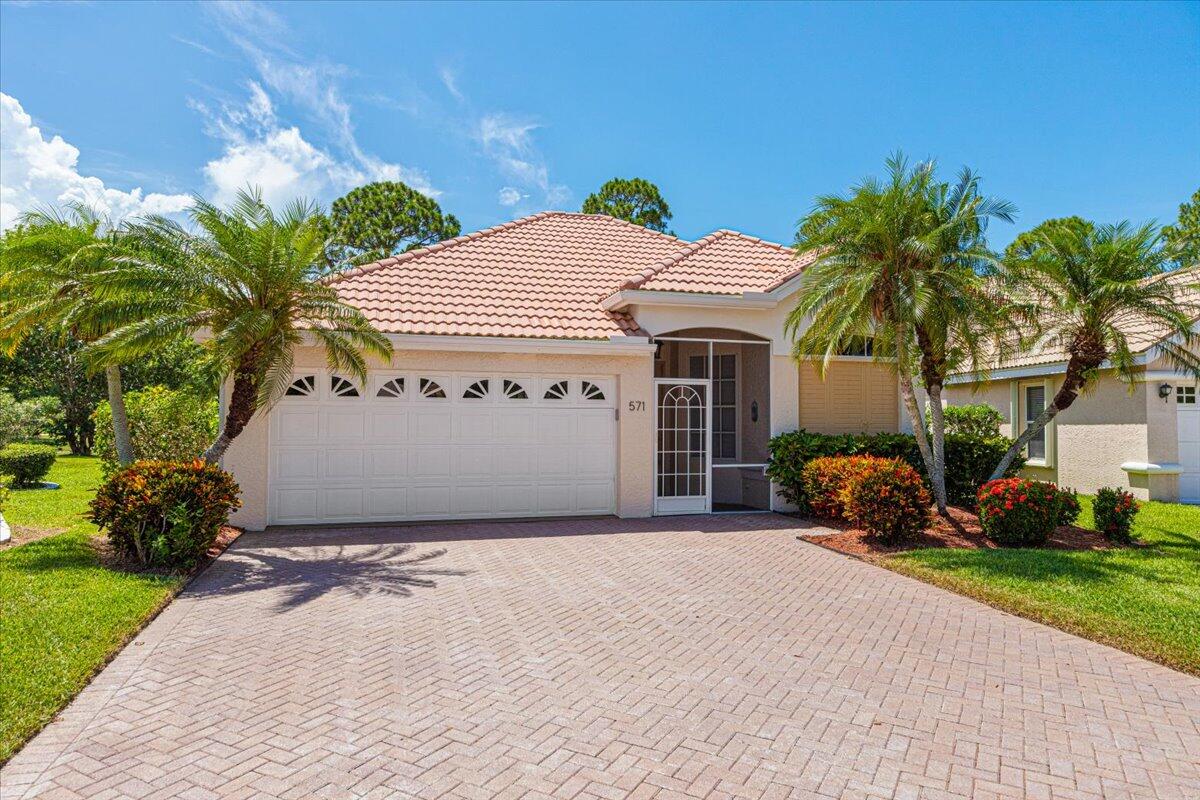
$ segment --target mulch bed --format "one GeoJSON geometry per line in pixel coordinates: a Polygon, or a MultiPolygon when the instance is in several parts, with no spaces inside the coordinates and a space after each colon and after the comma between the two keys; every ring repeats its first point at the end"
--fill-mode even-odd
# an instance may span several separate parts
{"type": "MultiPolygon", "coordinates": [[[[178,571],[143,565],[134,560],[124,557],[116,552],[105,536],[95,536],[90,542],[103,566],[110,569],[131,573],[161,575],[167,576],[180,574],[178,571]]],[[[189,580],[202,572],[235,541],[243,533],[242,529],[233,526],[225,525],[221,529],[213,545],[207,550],[204,558],[185,577],[189,580]]]]}
{"type": "MultiPolygon", "coordinates": [[[[924,548],[996,549],[1001,547],[983,536],[977,515],[966,509],[949,507],[950,519],[937,516],[936,510],[932,513],[933,525],[921,535],[900,545],[887,545],[872,536],[842,520],[813,520],[824,526],[834,529],[836,533],[800,536],[801,539],[850,555],[863,556],[883,555],[924,548]]],[[[1113,547],[1099,532],[1074,526],[1059,526],[1043,547],[1050,549],[1075,550],[1101,550],[1113,547]]]]}

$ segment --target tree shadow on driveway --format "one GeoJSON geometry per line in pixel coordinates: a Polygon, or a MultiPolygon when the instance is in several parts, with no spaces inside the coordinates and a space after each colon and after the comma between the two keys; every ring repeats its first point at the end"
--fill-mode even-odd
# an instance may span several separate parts
{"type": "Polygon", "coordinates": [[[303,605],[334,591],[345,592],[361,597],[380,594],[402,597],[412,596],[415,590],[437,588],[437,577],[469,575],[469,570],[436,567],[429,564],[447,553],[444,548],[414,554],[414,545],[390,544],[371,547],[331,546],[317,557],[309,550],[235,548],[224,555],[186,591],[193,596],[227,596],[262,591],[282,593],[279,610],[286,611],[303,605]]]}

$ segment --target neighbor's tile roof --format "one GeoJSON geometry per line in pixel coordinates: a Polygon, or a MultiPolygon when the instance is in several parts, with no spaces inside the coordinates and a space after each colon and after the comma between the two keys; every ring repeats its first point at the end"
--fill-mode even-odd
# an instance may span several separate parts
{"type": "Polygon", "coordinates": [[[350,270],[329,281],[343,300],[360,309],[384,333],[465,335],[583,339],[605,339],[615,335],[644,334],[629,313],[605,311],[600,302],[623,287],[690,292],[736,293],[768,290],[803,267],[787,248],[724,230],[693,243],[606,216],[548,211],[350,270]]]}
{"type": "Polygon", "coordinates": [[[798,273],[815,259],[815,254],[808,254],[798,259],[793,249],[734,231],[720,230],[693,243],[682,251],[671,255],[620,288],[736,295],[745,292],[764,292],[776,287],[798,273]]]}
{"type": "MultiPolygon", "coordinates": [[[[1026,351],[1009,356],[1001,362],[993,362],[991,369],[1003,369],[1058,364],[1067,360],[1069,356],[1060,337],[1052,333],[1026,351]]],[[[1200,266],[1172,271],[1154,279],[1168,281],[1176,287],[1175,296],[1179,305],[1186,310],[1194,321],[1200,318],[1200,266]]],[[[1139,316],[1130,316],[1116,323],[1125,334],[1131,351],[1135,354],[1145,352],[1168,336],[1169,331],[1160,324],[1151,322],[1139,316]]],[[[1047,327],[1052,329],[1053,325],[1048,323],[1047,327]]]]}

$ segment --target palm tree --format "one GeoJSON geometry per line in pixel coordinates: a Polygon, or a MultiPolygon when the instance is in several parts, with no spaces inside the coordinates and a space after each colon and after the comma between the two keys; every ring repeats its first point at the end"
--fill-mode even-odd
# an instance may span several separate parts
{"type": "Polygon", "coordinates": [[[278,398],[291,380],[294,347],[313,341],[324,347],[330,368],[365,380],[367,354],[390,359],[391,343],[356,309],[340,301],[332,287],[309,279],[326,246],[316,206],[297,201],[278,214],[265,205],[259,191],[242,191],[230,209],[222,209],[198,197],[188,212],[199,233],[192,233],[172,220],[154,216],[129,227],[133,246],[116,268],[100,275],[95,285],[102,297],[139,297],[148,313],[111,331],[92,347],[105,360],[136,358],[181,335],[201,335],[210,367],[223,379],[232,378],[231,392],[218,436],[202,457],[215,464],[256,413],[278,398]]]}
{"type": "MultiPolygon", "coordinates": [[[[0,247],[0,285],[5,299],[0,310],[0,344],[10,355],[31,332],[40,327],[90,343],[121,322],[137,314],[134,304],[113,299],[101,302],[89,285],[97,274],[111,270],[122,253],[125,242],[124,231],[86,206],[74,204],[61,211],[43,210],[24,213],[17,228],[6,234],[0,247]]],[[[119,463],[126,466],[134,458],[123,394],[120,365],[113,362],[103,365],[114,430],[114,440],[119,463]]]]}
{"type": "Polygon", "coordinates": [[[847,196],[821,196],[811,214],[802,221],[796,242],[797,253],[818,250],[822,256],[806,270],[796,305],[785,322],[791,336],[803,330],[795,346],[796,357],[819,357],[822,377],[832,358],[863,337],[873,337],[875,359],[886,359],[896,375],[940,513],[946,514],[944,432],[940,397],[947,374],[965,363],[981,363],[985,345],[1002,321],[995,295],[981,274],[993,258],[983,239],[989,217],[1011,220],[1015,210],[1009,204],[981,196],[976,175],[965,169],[954,184],[938,182],[933,161],[910,166],[901,153],[887,159],[887,179],[866,178],[847,196]],[[918,375],[929,397],[931,440],[913,382],[918,375]]]}
{"type": "Polygon", "coordinates": [[[1098,226],[1075,218],[1047,222],[1020,238],[1021,246],[1008,249],[1002,276],[1013,295],[1022,299],[1021,309],[1035,336],[1056,335],[1064,344],[1068,357],[1062,385],[1042,413],[1019,435],[997,466],[992,479],[1002,476],[1018,453],[1054,419],[1095,382],[1100,367],[1110,365],[1121,379],[1132,383],[1137,377],[1136,362],[1127,337],[1129,323],[1151,326],[1163,336],[1157,348],[1175,368],[1200,380],[1200,358],[1194,350],[1200,337],[1192,328],[1200,313],[1200,300],[1188,291],[1200,290],[1200,267],[1167,273],[1173,257],[1153,223],[1135,227],[1128,222],[1098,226]]]}

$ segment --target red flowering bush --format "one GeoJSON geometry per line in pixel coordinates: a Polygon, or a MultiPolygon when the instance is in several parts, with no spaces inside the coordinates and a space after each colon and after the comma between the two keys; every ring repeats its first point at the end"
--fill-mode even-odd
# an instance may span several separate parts
{"type": "Polygon", "coordinates": [[[899,459],[869,458],[851,478],[843,491],[845,515],[852,523],[889,544],[895,544],[922,533],[930,524],[930,496],[918,472],[910,465],[899,459]]]}
{"type": "Polygon", "coordinates": [[[829,456],[812,459],[801,469],[801,483],[807,502],[807,510],[815,516],[828,519],[839,519],[845,516],[844,491],[853,479],[864,472],[874,462],[884,460],[871,456],[829,456]]]}
{"type": "Polygon", "coordinates": [[[1104,487],[1098,490],[1093,508],[1096,527],[1108,540],[1128,545],[1133,539],[1131,531],[1133,521],[1140,507],[1133,495],[1123,489],[1104,487]]]}
{"type": "Polygon", "coordinates": [[[1056,522],[1058,526],[1067,525],[1073,525],[1081,513],[1082,509],[1076,493],[1073,489],[1059,488],[1058,493],[1059,508],[1056,522]]]}
{"type": "Polygon", "coordinates": [[[185,570],[194,566],[213,543],[231,511],[240,506],[239,489],[232,477],[218,467],[198,460],[191,462],[139,461],[112,474],[101,486],[91,504],[90,520],[107,531],[107,537],[116,551],[143,564],[185,570]]]}
{"type": "Polygon", "coordinates": [[[991,481],[980,487],[977,498],[982,531],[990,539],[1001,545],[1020,546],[1043,544],[1056,527],[1063,509],[1064,504],[1063,495],[1053,483],[1017,478],[1007,478],[991,481]]]}

